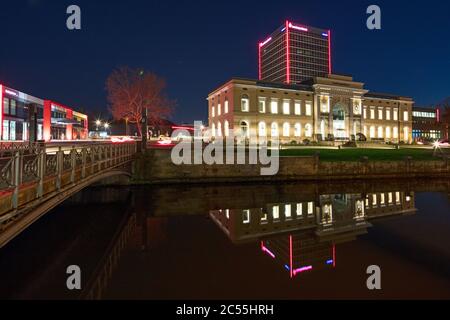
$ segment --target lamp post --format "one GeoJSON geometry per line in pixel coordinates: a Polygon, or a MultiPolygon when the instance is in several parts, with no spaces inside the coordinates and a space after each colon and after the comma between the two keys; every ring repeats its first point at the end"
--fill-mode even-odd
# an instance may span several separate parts
{"type": "Polygon", "coordinates": [[[105,122],[104,127],[107,134],[108,134],[108,130],[110,127],[109,123],[105,122]]]}
{"type": "Polygon", "coordinates": [[[96,120],[95,125],[96,123],[96,131],[98,131],[99,130],[99,126],[101,126],[101,121],[100,120],[96,120]]]}

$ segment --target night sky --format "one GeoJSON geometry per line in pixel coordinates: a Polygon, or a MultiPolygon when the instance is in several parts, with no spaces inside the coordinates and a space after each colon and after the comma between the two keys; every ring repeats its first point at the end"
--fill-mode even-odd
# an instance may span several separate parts
{"type": "Polygon", "coordinates": [[[98,0],[94,1],[30,0],[8,1],[2,0],[0,12],[1,47],[0,52],[0,83],[42,98],[48,98],[78,109],[107,110],[105,79],[114,68],[127,65],[152,71],[167,79],[170,97],[177,100],[177,107],[172,119],[179,122],[190,122],[194,120],[207,120],[206,98],[209,92],[232,77],[257,78],[257,43],[264,39],[287,19],[303,24],[332,29],[333,72],[353,75],[355,79],[366,83],[366,88],[374,91],[412,96],[418,105],[427,105],[439,102],[450,95],[449,77],[450,73],[450,3],[440,0],[416,1],[259,1],[192,1],[133,1],[114,1],[98,0]],[[66,27],[66,7],[72,4],[80,5],[82,12],[82,31],[69,31],[66,27]],[[366,28],[366,8],[371,4],[378,4],[382,11],[382,31],[371,31],[366,28]]]}

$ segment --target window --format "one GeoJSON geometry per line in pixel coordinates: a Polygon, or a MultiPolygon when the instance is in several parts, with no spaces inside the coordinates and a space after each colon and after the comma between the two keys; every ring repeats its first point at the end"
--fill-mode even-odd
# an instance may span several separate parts
{"type": "Polygon", "coordinates": [[[367,107],[364,107],[363,114],[364,119],[367,119],[367,107]]]}
{"type": "Polygon", "coordinates": [[[314,211],[314,204],[313,202],[309,202],[308,205],[308,215],[313,215],[314,211]]]}
{"type": "Polygon", "coordinates": [[[393,129],[393,137],[394,139],[398,139],[398,129],[399,128],[395,127],[393,129]]]}
{"type": "Polygon", "coordinates": [[[244,137],[248,138],[249,136],[249,123],[246,121],[242,121],[240,125],[241,133],[242,137],[244,137]]]}
{"type": "Polygon", "coordinates": [[[224,112],[226,115],[229,111],[229,103],[227,98],[224,103],[224,112]]]}
{"type": "Polygon", "coordinates": [[[215,108],[213,105],[211,111],[212,117],[215,117],[215,108]]]}
{"type": "Polygon", "coordinates": [[[301,102],[299,101],[295,101],[295,106],[294,104],[295,111],[295,115],[301,115],[301,102]]]}
{"type": "Polygon", "coordinates": [[[217,110],[218,108],[217,112],[218,110],[218,116],[222,115],[221,114],[221,105],[219,102],[217,110]]]}
{"type": "Polygon", "coordinates": [[[373,119],[371,120],[375,119],[375,110],[376,109],[372,108],[370,110],[370,119],[373,119]]]}
{"type": "Polygon", "coordinates": [[[274,99],[271,102],[271,113],[273,114],[277,114],[278,112],[278,100],[274,99]]]}
{"type": "Polygon", "coordinates": [[[272,122],[271,129],[271,136],[274,137],[278,137],[279,133],[278,135],[278,124],[274,122],[273,124],[272,122]]]}
{"type": "Polygon", "coordinates": [[[15,141],[16,139],[16,121],[10,121],[10,140],[15,141]]]}
{"type": "Polygon", "coordinates": [[[396,202],[397,204],[401,202],[400,199],[400,192],[396,192],[395,194],[396,202]]]}
{"type": "Polygon", "coordinates": [[[241,99],[241,108],[242,112],[249,112],[249,99],[248,95],[244,94],[241,99]]]}
{"type": "Polygon", "coordinates": [[[224,133],[225,137],[228,137],[229,135],[229,122],[226,120],[224,123],[224,133]]]}
{"type": "Polygon", "coordinates": [[[410,141],[409,140],[409,127],[404,127],[404,139],[402,139],[406,142],[410,141]]]}
{"type": "Polygon", "coordinates": [[[388,203],[391,204],[393,203],[393,195],[391,191],[389,194],[388,192],[388,203]]]}
{"type": "Polygon", "coordinates": [[[9,122],[8,120],[4,120],[3,123],[3,140],[7,141],[8,139],[9,141],[9,122]]]}
{"type": "Polygon", "coordinates": [[[310,102],[306,102],[305,107],[306,111],[305,109],[306,116],[312,116],[312,103],[310,102]]]}
{"type": "Polygon", "coordinates": [[[292,216],[291,207],[291,205],[290,204],[286,204],[285,207],[285,213],[284,211],[286,219],[290,220],[292,216]]]}
{"type": "Polygon", "coordinates": [[[211,133],[212,137],[215,137],[216,135],[216,128],[214,123],[212,124],[211,133]]]}
{"type": "Polygon", "coordinates": [[[5,114],[9,114],[9,100],[8,98],[4,98],[3,101],[3,113],[5,114]]]}
{"type": "Polygon", "coordinates": [[[217,136],[220,137],[222,136],[222,127],[221,122],[218,122],[217,129],[217,136]]]}
{"type": "Polygon", "coordinates": [[[375,128],[376,127],[372,126],[370,128],[370,139],[374,139],[375,137],[375,128]]]}
{"type": "Polygon", "coordinates": [[[285,137],[289,137],[290,135],[290,127],[289,123],[284,123],[283,126],[283,136],[285,137]]]}
{"type": "Polygon", "coordinates": [[[272,208],[272,212],[273,220],[279,220],[280,215],[279,214],[279,208],[280,210],[279,206],[275,206],[272,208]]]}
{"type": "MultiPolygon", "coordinates": [[[[10,100],[10,115],[16,115],[16,100],[12,100],[14,99],[10,100]]],[[[16,139],[12,139],[10,140],[14,140],[16,139]]],[[[15,130],[14,131],[15,133],[15,130]]]]}
{"type": "Polygon", "coordinates": [[[404,111],[403,120],[405,121],[409,121],[409,115],[408,111],[404,111]]]}
{"type": "Polygon", "coordinates": [[[302,203],[298,203],[296,206],[296,214],[299,218],[300,217],[303,215],[303,207],[302,203]]]}
{"type": "Polygon", "coordinates": [[[388,109],[386,111],[386,120],[391,120],[391,111],[392,110],[388,109]]]}
{"type": "Polygon", "coordinates": [[[301,125],[300,123],[296,123],[294,127],[294,136],[297,137],[301,137],[301,125]]]}
{"type": "Polygon", "coordinates": [[[290,100],[284,100],[283,103],[283,114],[288,115],[290,114],[290,100]]]}
{"type": "Polygon", "coordinates": [[[377,206],[377,202],[378,204],[377,200],[377,196],[378,195],[374,194],[372,196],[372,206],[377,206]]]}
{"type": "Polygon", "coordinates": [[[390,139],[391,137],[391,129],[390,127],[386,127],[386,137],[385,135],[386,139],[390,139]]]}
{"type": "Polygon", "coordinates": [[[327,96],[322,96],[320,100],[320,107],[321,113],[329,113],[329,97],[327,96]]]}
{"type": "Polygon", "coordinates": [[[381,205],[383,205],[384,207],[385,203],[385,194],[384,193],[380,195],[380,201],[381,205]]]}
{"type": "Polygon", "coordinates": [[[383,120],[383,110],[384,109],[380,108],[378,110],[378,118],[379,120],[383,120]]]}
{"type": "Polygon", "coordinates": [[[312,132],[312,125],[310,124],[306,124],[305,127],[305,136],[309,138],[312,137],[313,133],[312,132]]]}
{"type": "Polygon", "coordinates": [[[378,129],[378,138],[381,139],[383,138],[383,134],[384,132],[383,127],[379,126],[378,129]]]}
{"type": "Polygon", "coordinates": [[[260,122],[258,126],[259,136],[262,137],[266,137],[267,134],[266,129],[266,123],[264,122],[260,122]]]}
{"type": "Polygon", "coordinates": [[[393,119],[394,121],[398,121],[398,109],[394,109],[393,112],[393,119]]]}
{"type": "Polygon", "coordinates": [[[259,112],[261,113],[265,113],[266,111],[266,99],[264,98],[259,98],[259,112]]]}
{"type": "Polygon", "coordinates": [[[249,224],[250,222],[250,210],[243,210],[243,223],[245,224],[249,224]]]}

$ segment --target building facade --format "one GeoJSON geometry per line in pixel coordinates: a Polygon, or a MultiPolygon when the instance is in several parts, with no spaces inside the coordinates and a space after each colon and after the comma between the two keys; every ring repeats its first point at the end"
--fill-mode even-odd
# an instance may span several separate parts
{"type": "Polygon", "coordinates": [[[88,116],[74,111],[70,108],[49,100],[44,100],[5,86],[0,84],[0,124],[0,141],[11,141],[64,140],[87,139],[88,135],[88,116]]]}
{"type": "Polygon", "coordinates": [[[274,137],[282,143],[329,140],[333,141],[364,140],[400,143],[412,143],[412,115],[413,99],[406,97],[372,93],[365,89],[363,83],[354,81],[352,77],[340,75],[328,75],[323,77],[317,77],[299,85],[290,85],[246,79],[232,79],[209,94],[208,101],[209,127],[213,138],[234,136],[238,143],[251,137],[263,138],[270,142],[274,137]]]}
{"type": "Polygon", "coordinates": [[[440,140],[446,138],[446,128],[445,124],[441,120],[441,113],[440,109],[435,109],[423,107],[413,107],[413,139],[417,141],[433,141],[440,140]]]}
{"type": "Polygon", "coordinates": [[[266,39],[258,44],[259,80],[292,84],[298,84],[305,80],[315,77],[321,77],[331,73],[331,31],[298,24],[286,21],[284,25],[279,28],[266,39]]]}

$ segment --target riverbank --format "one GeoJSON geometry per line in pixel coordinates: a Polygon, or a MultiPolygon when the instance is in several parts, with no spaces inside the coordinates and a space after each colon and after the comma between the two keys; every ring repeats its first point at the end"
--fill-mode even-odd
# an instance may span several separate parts
{"type": "Polygon", "coordinates": [[[261,169],[267,167],[260,164],[252,165],[248,164],[240,165],[209,165],[205,164],[193,165],[176,165],[171,161],[171,150],[150,149],[143,155],[138,155],[133,166],[132,184],[166,184],[189,183],[218,183],[243,182],[300,181],[342,180],[373,179],[426,178],[450,178],[450,158],[433,158],[429,160],[417,160],[411,157],[406,157],[402,160],[373,160],[365,157],[355,161],[322,161],[319,155],[309,156],[279,157],[279,169],[277,174],[272,176],[261,176],[261,169]]]}

